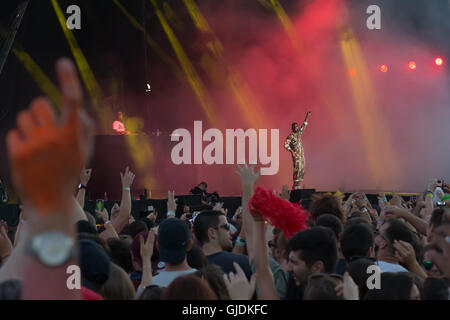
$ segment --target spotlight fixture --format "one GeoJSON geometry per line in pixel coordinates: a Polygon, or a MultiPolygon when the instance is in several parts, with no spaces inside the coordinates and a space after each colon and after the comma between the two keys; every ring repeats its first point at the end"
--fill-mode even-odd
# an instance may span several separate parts
{"type": "Polygon", "coordinates": [[[416,63],[414,61],[410,61],[408,65],[410,69],[411,70],[415,70],[416,68],[416,63]]]}
{"type": "Polygon", "coordinates": [[[148,82],[146,85],[146,92],[151,92],[151,86],[148,82]]]}
{"type": "Polygon", "coordinates": [[[384,64],[380,66],[380,71],[385,73],[386,72],[388,71],[388,66],[384,64]]]}

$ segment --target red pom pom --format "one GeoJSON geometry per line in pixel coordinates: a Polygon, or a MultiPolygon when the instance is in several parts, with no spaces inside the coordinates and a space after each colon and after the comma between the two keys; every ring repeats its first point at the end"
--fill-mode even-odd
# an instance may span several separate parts
{"type": "Polygon", "coordinates": [[[252,211],[256,210],[263,218],[276,228],[282,230],[286,239],[290,239],[294,234],[307,228],[306,222],[309,215],[308,211],[298,204],[287,201],[280,198],[271,191],[264,188],[259,187],[256,188],[253,196],[249,202],[249,211],[254,215],[258,213],[252,211]]]}

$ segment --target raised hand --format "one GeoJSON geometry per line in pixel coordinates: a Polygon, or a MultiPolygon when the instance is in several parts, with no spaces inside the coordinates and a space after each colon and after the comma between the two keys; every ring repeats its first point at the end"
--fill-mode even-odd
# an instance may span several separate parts
{"type": "Polygon", "coordinates": [[[398,259],[401,264],[409,268],[410,267],[414,264],[416,263],[416,257],[415,252],[413,247],[410,243],[400,240],[395,240],[393,244],[394,248],[396,249],[395,254],[396,258],[398,259]]]}
{"type": "Polygon", "coordinates": [[[81,171],[80,178],[80,183],[86,187],[90,179],[92,171],[92,169],[84,169],[81,171]]]}
{"type": "Polygon", "coordinates": [[[109,217],[108,212],[106,208],[105,209],[104,207],[102,211],[98,211],[96,208],[95,212],[102,218],[103,222],[105,222],[109,220],[109,217]]]}
{"type": "Polygon", "coordinates": [[[239,170],[234,172],[241,177],[241,181],[243,186],[253,186],[254,184],[258,179],[260,175],[260,170],[255,173],[254,170],[255,166],[254,164],[249,167],[245,163],[243,167],[240,167],[238,163],[237,165],[236,165],[239,170]]]}
{"type": "Polygon", "coordinates": [[[168,212],[172,212],[174,213],[176,212],[177,204],[177,199],[175,199],[175,193],[173,190],[172,193],[169,189],[168,194],[167,208],[168,212]]]}
{"type": "Polygon", "coordinates": [[[227,289],[232,300],[250,300],[255,290],[256,279],[255,274],[253,274],[249,283],[246,276],[244,272],[240,266],[234,261],[233,265],[237,273],[230,272],[229,275],[224,274],[224,279],[227,289]]]}
{"type": "Polygon", "coordinates": [[[121,171],[120,174],[123,188],[130,188],[135,178],[135,174],[133,172],[129,171],[129,169],[127,166],[125,172],[123,175],[121,171]]]}
{"type": "Polygon", "coordinates": [[[67,59],[62,59],[57,62],[57,73],[61,87],[62,99],[62,113],[60,117],[56,116],[50,103],[46,98],[36,98],[31,103],[29,109],[21,112],[17,117],[17,128],[9,131],[7,137],[7,148],[14,184],[22,200],[34,210],[40,214],[47,215],[52,212],[69,211],[65,210],[70,204],[71,194],[79,178],[80,173],[91,154],[93,141],[92,136],[92,123],[82,109],[83,100],[81,87],[73,63],[67,59]]]}
{"type": "Polygon", "coordinates": [[[345,272],[344,276],[344,280],[342,284],[338,285],[335,289],[337,296],[343,297],[346,300],[359,300],[359,288],[351,277],[348,272],[345,272]]]}
{"type": "Polygon", "coordinates": [[[142,259],[142,261],[146,260],[150,261],[151,258],[153,254],[154,247],[155,231],[152,229],[148,231],[147,239],[144,243],[144,238],[141,234],[140,239],[140,252],[142,259]]]}
{"type": "Polygon", "coordinates": [[[290,189],[287,185],[283,185],[282,188],[282,190],[280,196],[281,198],[287,201],[289,201],[290,197],[290,189]]]}

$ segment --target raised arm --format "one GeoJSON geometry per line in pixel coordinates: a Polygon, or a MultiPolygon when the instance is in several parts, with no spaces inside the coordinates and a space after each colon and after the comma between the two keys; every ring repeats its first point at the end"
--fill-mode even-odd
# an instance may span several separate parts
{"type": "Polygon", "coordinates": [[[79,185],[77,194],[76,199],[80,205],[83,210],[84,210],[85,198],[87,185],[90,179],[92,171],[92,169],[84,169],[81,171],[80,178],[80,185],[79,185]]]}
{"type": "Polygon", "coordinates": [[[312,112],[308,111],[305,117],[305,118],[304,122],[303,122],[301,127],[299,131],[300,131],[300,134],[304,132],[303,131],[307,128],[306,127],[308,124],[308,120],[311,114],[311,113],[312,112]]]}
{"type": "Polygon", "coordinates": [[[120,206],[119,214],[112,219],[112,223],[117,233],[120,233],[123,228],[128,224],[131,214],[131,204],[132,206],[131,197],[131,190],[130,188],[135,178],[135,174],[130,171],[128,167],[126,167],[125,173],[120,172],[122,187],[122,198],[120,206]]]}
{"type": "Polygon", "coordinates": [[[67,284],[68,275],[66,271],[69,265],[79,265],[78,261],[72,250],[76,248],[75,227],[71,202],[79,174],[91,154],[93,142],[92,135],[92,124],[82,109],[82,90],[73,63],[66,58],[57,62],[57,73],[61,85],[62,109],[61,118],[57,118],[49,101],[44,98],[33,99],[29,109],[20,113],[17,118],[17,129],[12,129],[7,135],[7,148],[14,185],[29,214],[23,239],[14,250],[7,262],[6,270],[24,268],[22,299],[80,299],[81,290],[69,290],[67,284]],[[43,242],[52,250],[44,250],[43,242]]]}

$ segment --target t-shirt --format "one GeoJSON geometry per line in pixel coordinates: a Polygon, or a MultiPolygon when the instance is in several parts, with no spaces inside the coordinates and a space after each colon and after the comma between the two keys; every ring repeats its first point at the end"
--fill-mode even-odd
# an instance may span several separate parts
{"type": "Polygon", "coordinates": [[[230,272],[237,273],[233,265],[234,262],[238,263],[243,270],[246,275],[248,280],[250,280],[252,273],[248,259],[246,255],[230,253],[231,252],[222,251],[217,253],[213,254],[207,256],[208,264],[215,264],[219,266],[223,270],[225,274],[229,274],[230,272]]]}
{"type": "Polygon", "coordinates": [[[394,272],[392,273],[399,272],[407,272],[409,271],[402,266],[398,264],[394,264],[382,261],[378,261],[375,263],[379,266],[381,273],[388,272],[394,272]]]}
{"type": "Polygon", "coordinates": [[[191,270],[170,271],[161,271],[160,273],[153,277],[152,282],[153,285],[157,285],[161,287],[168,287],[172,281],[176,278],[180,276],[187,275],[193,273],[197,271],[197,269],[189,269],[191,270]]]}
{"type": "MultiPolygon", "coordinates": [[[[281,299],[284,299],[286,296],[287,287],[288,279],[289,275],[283,271],[279,263],[274,259],[270,256],[269,257],[269,266],[273,276],[276,289],[281,299]]],[[[256,271],[255,262],[253,258],[251,265],[252,271],[254,272],[256,271]]]]}

